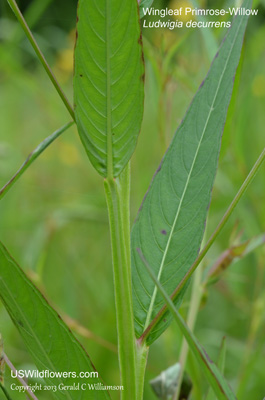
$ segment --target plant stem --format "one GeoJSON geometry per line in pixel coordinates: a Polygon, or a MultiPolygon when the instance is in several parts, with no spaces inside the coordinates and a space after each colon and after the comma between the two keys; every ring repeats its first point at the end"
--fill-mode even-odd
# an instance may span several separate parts
{"type": "Polygon", "coordinates": [[[136,400],[142,400],[143,398],[144,385],[145,377],[145,372],[147,360],[148,355],[149,347],[147,347],[145,343],[143,344],[137,342],[136,349],[136,400]]]}
{"type": "MultiPolygon", "coordinates": [[[[253,180],[262,164],[265,158],[265,147],[262,152],[242,185],[224,215],[222,219],[204,247],[177,287],[170,297],[173,302],[176,298],[184,286],[205,256],[210,248],[225,225],[238,203],[250,184],[253,180]]],[[[164,305],[155,317],[151,322],[144,332],[141,337],[141,343],[145,342],[145,341],[149,335],[164,316],[165,312],[168,310],[168,306],[164,305]]]]}
{"type": "Polygon", "coordinates": [[[23,379],[19,377],[16,369],[9,359],[8,358],[6,354],[4,354],[4,357],[6,364],[9,368],[12,371],[16,374],[17,378],[17,379],[25,388],[25,390],[28,394],[33,400],[38,400],[38,399],[34,393],[32,392],[30,388],[27,384],[23,379]]]}
{"type": "Polygon", "coordinates": [[[0,189],[0,201],[4,196],[11,188],[15,183],[24,173],[28,168],[43,151],[57,138],[65,131],[69,128],[74,124],[73,120],[57,130],[49,136],[36,147],[29,155],[26,160],[12,178],[4,185],[2,189],[0,189]]]}
{"type": "MultiPolygon", "coordinates": [[[[190,303],[189,311],[187,319],[187,325],[190,329],[192,333],[193,332],[195,325],[200,305],[203,292],[201,282],[202,284],[202,264],[200,264],[194,275],[192,287],[192,291],[190,303]]],[[[178,400],[179,398],[182,383],[188,354],[189,350],[189,347],[184,337],[182,342],[180,356],[179,360],[181,367],[180,375],[179,376],[177,389],[172,399],[173,400],[178,400]]]]}
{"type": "Polygon", "coordinates": [[[36,54],[48,75],[50,79],[62,100],[71,116],[75,121],[75,114],[73,109],[70,103],[58,82],[49,65],[40,49],[33,35],[22,14],[15,0],[7,0],[11,8],[19,22],[24,31],[34,50],[36,54]]]}
{"type": "Polygon", "coordinates": [[[120,370],[121,384],[125,389],[121,392],[121,399],[128,400],[136,400],[136,342],[134,332],[132,300],[130,241],[130,217],[129,206],[130,168],[128,164],[119,178],[105,178],[104,185],[108,208],[112,248],[114,283],[118,339],[118,349],[120,370]]]}

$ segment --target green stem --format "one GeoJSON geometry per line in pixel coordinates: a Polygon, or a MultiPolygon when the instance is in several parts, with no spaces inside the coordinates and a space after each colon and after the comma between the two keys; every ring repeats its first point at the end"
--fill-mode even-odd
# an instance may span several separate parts
{"type": "MultiPolygon", "coordinates": [[[[17,378],[16,379],[24,386],[25,390],[26,393],[27,391],[28,396],[32,398],[31,399],[35,400],[39,400],[38,399],[34,393],[33,393],[28,385],[23,379],[19,377],[16,369],[9,359],[8,358],[6,354],[4,354],[4,359],[7,366],[8,366],[11,372],[12,370],[15,374],[17,378]]],[[[7,398],[10,399],[10,397],[7,398]]]]}
{"type": "Polygon", "coordinates": [[[130,254],[130,225],[129,198],[130,176],[129,164],[122,173],[120,177],[115,179],[110,177],[105,179],[104,184],[108,208],[112,247],[113,267],[116,311],[118,338],[118,349],[121,380],[121,385],[125,388],[121,393],[121,399],[128,400],[136,400],[136,343],[134,331],[132,299],[131,271],[130,254]]]}
{"type": "Polygon", "coordinates": [[[48,75],[50,79],[62,100],[71,116],[75,121],[75,114],[73,109],[70,103],[58,82],[49,65],[39,47],[33,35],[22,14],[15,0],[7,0],[11,8],[19,22],[24,31],[34,50],[36,54],[48,75]]]}
{"type": "Polygon", "coordinates": [[[28,168],[50,144],[64,132],[74,124],[73,120],[57,130],[48,137],[35,148],[29,155],[26,160],[15,174],[0,190],[0,201],[15,183],[24,173],[28,168]]]}
{"type": "Polygon", "coordinates": [[[142,400],[143,398],[144,385],[145,377],[145,371],[146,367],[149,348],[150,347],[147,347],[145,343],[141,344],[142,343],[137,342],[136,351],[136,400],[142,400]]]}
{"type": "MultiPolygon", "coordinates": [[[[201,302],[203,292],[201,284],[202,282],[202,265],[201,263],[194,275],[189,311],[187,319],[187,325],[190,329],[192,333],[193,332],[197,318],[198,313],[201,302]]],[[[179,376],[177,389],[172,399],[173,400],[178,400],[179,398],[182,383],[186,364],[187,358],[189,351],[189,347],[184,337],[182,342],[180,356],[179,360],[181,367],[180,375],[179,376]]]]}
{"type": "MultiPolygon", "coordinates": [[[[225,225],[238,203],[241,198],[256,175],[263,162],[265,158],[265,147],[262,152],[253,167],[231,203],[223,217],[214,232],[211,236],[203,249],[200,253],[179,284],[171,296],[171,300],[174,301],[184,286],[203,259],[221,231],[225,225]]],[[[141,337],[141,342],[143,343],[161,320],[164,316],[168,309],[168,305],[164,305],[149,325],[144,332],[141,337]]]]}

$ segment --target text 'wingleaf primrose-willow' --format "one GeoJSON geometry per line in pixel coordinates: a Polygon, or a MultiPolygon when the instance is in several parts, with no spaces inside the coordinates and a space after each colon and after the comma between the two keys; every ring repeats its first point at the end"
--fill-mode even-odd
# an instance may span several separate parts
{"type": "MultiPolygon", "coordinates": [[[[202,83],[174,137],[171,144],[158,169],[150,186],[132,230],[132,264],[134,307],[135,322],[137,336],[140,337],[161,308],[164,302],[155,285],[149,276],[138,253],[139,248],[148,263],[154,270],[158,280],[163,286],[167,293],[171,294],[182,279],[194,261],[199,251],[204,231],[206,217],[217,167],[222,135],[228,107],[233,89],[234,78],[240,57],[242,44],[248,17],[238,15],[234,20],[233,24],[215,57],[208,74],[202,83]]],[[[148,337],[148,343],[152,342],[161,335],[171,321],[169,313],[166,318],[162,319],[148,337]]],[[[176,305],[180,304],[183,292],[176,298],[176,305]]],[[[246,0],[243,7],[250,8],[251,2],[246,0]]]]}
{"type": "Polygon", "coordinates": [[[74,94],[76,120],[79,134],[86,151],[93,165],[100,174],[105,177],[118,176],[128,162],[135,148],[141,124],[143,112],[144,74],[144,67],[142,51],[142,43],[137,0],[114,0],[110,1],[102,0],[93,1],[79,0],[77,30],[77,37],[75,55],[74,94]]]}

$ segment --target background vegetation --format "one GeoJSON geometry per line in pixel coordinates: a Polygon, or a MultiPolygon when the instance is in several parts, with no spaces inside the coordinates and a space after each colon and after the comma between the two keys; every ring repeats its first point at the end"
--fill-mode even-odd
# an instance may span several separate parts
{"type": "MultiPolygon", "coordinates": [[[[116,333],[110,243],[105,200],[101,179],[91,166],[79,141],[76,130],[72,128],[56,141],[26,173],[20,181],[0,203],[0,233],[2,241],[73,329],[87,350],[105,382],[114,386],[119,381],[117,356],[115,352],[116,333]]],[[[134,219],[144,194],[165,150],[187,107],[209,67],[211,50],[201,30],[143,30],[146,66],[145,116],[136,152],[132,160],[132,220],[134,219]]],[[[265,314],[264,270],[265,246],[260,247],[229,267],[222,275],[219,281],[206,289],[195,330],[196,335],[213,359],[216,359],[223,335],[227,337],[227,356],[225,374],[241,400],[264,398],[265,314]]],[[[36,145],[52,132],[70,119],[67,112],[36,58],[6,2],[1,1],[0,9],[0,186],[4,185],[36,145]]],[[[265,106],[265,51],[264,47],[265,27],[265,5],[258,1],[259,16],[250,19],[234,93],[224,134],[218,174],[216,179],[207,227],[208,235],[213,231],[264,146],[265,106]]],[[[18,2],[42,49],[69,98],[72,97],[73,51],[75,36],[76,1],[50,0],[22,1],[18,2]]],[[[265,169],[264,165],[207,257],[205,267],[211,266],[222,253],[234,244],[239,233],[241,242],[265,232],[265,169]]],[[[147,381],[178,361],[181,339],[178,329],[173,324],[151,348],[147,371],[147,381]]],[[[0,330],[3,336],[6,354],[19,370],[32,363],[19,336],[2,305],[0,303],[0,330]]],[[[206,381],[190,355],[187,367],[196,387],[192,399],[201,400],[206,381]]],[[[177,8],[190,4],[186,1],[163,2],[155,0],[154,6],[177,8]]],[[[211,32],[219,45],[226,31],[216,29],[211,32]]],[[[214,1],[214,7],[234,6],[234,1],[214,1]]],[[[181,312],[185,316],[188,309],[190,292],[185,297],[181,312]]],[[[145,399],[156,398],[146,383],[145,399]]],[[[201,5],[213,8],[213,2],[201,1],[201,5]]],[[[38,393],[40,399],[46,399],[44,393],[38,393]]],[[[16,394],[16,399],[25,398],[16,394]]]]}

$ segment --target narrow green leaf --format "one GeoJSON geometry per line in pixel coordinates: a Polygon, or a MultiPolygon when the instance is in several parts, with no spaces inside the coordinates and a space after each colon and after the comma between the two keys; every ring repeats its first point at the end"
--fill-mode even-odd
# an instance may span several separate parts
{"type": "Polygon", "coordinates": [[[184,320],[177,310],[174,304],[161,285],[157,279],[152,269],[144,258],[140,250],[137,249],[139,257],[143,263],[152,280],[155,284],[158,290],[163,297],[169,309],[178,325],[188,344],[193,354],[197,360],[201,369],[202,369],[218,399],[219,400],[236,400],[236,398],[228,384],[222,375],[217,367],[210,359],[208,355],[195,336],[190,330],[186,324],[184,320]]]}
{"type": "Polygon", "coordinates": [[[231,246],[231,247],[223,252],[216,261],[210,268],[207,273],[205,281],[205,284],[210,284],[216,281],[224,272],[229,266],[236,263],[247,256],[261,246],[265,244],[265,235],[264,233],[260,235],[239,244],[231,246]]]}
{"type": "MultiPolygon", "coordinates": [[[[157,289],[147,273],[142,262],[137,255],[136,249],[140,248],[145,258],[168,294],[171,294],[184,277],[196,258],[199,250],[204,231],[206,217],[211,197],[212,188],[216,172],[221,141],[221,137],[233,86],[233,81],[240,56],[241,48],[247,22],[247,16],[237,16],[224,41],[216,55],[206,79],[202,83],[163,160],[154,177],[132,230],[132,266],[135,324],[137,337],[141,336],[152,320],[163,305],[163,298],[157,293],[157,289]]],[[[171,319],[170,315],[159,322],[148,338],[149,344],[159,337],[169,324],[171,319]]],[[[175,304],[179,306],[184,290],[176,298],[175,304]]],[[[247,0],[244,4],[246,8],[250,7],[251,1],[247,0]]]]}
{"type": "MultiPolygon", "coordinates": [[[[28,6],[24,13],[24,17],[27,22],[27,23],[31,30],[35,27],[41,17],[48,7],[52,0],[33,0],[28,6]]],[[[23,33],[21,29],[16,29],[14,32],[12,38],[11,36],[12,41],[20,41],[22,38],[23,33]]]]}
{"type": "Polygon", "coordinates": [[[49,65],[46,60],[37,43],[33,35],[22,14],[15,0],[7,0],[18,21],[20,24],[26,35],[36,54],[44,68],[50,79],[66,107],[72,118],[75,119],[74,111],[65,94],[58,82],[49,65]]]}
{"type": "Polygon", "coordinates": [[[74,122],[70,122],[68,123],[57,130],[45,139],[30,153],[25,161],[22,165],[9,181],[0,189],[0,200],[4,197],[11,188],[24,173],[29,167],[42,153],[48,146],[64,132],[74,124],[74,122]]]}
{"type": "MultiPolygon", "coordinates": [[[[222,374],[224,374],[225,365],[226,355],[226,339],[227,338],[223,337],[219,353],[218,355],[217,366],[222,374]]],[[[216,396],[212,388],[210,388],[206,398],[206,400],[216,400],[216,396]]]]}
{"type": "Polygon", "coordinates": [[[5,388],[0,381],[0,388],[4,394],[6,399],[8,400],[12,400],[5,388]]]}
{"type": "Polygon", "coordinates": [[[100,174],[105,177],[117,177],[128,162],[134,150],[140,129],[143,112],[144,80],[144,68],[142,52],[142,45],[137,0],[99,0],[95,1],[79,0],[77,31],[77,38],[75,54],[74,93],[76,120],[80,137],[87,153],[93,165],[100,174]]]}
{"type": "Polygon", "coordinates": [[[0,383],[3,384],[4,384],[4,377],[5,365],[4,354],[3,341],[1,333],[0,334],[0,383]]]}
{"type": "Polygon", "coordinates": [[[141,1],[140,2],[139,8],[140,12],[140,18],[141,18],[145,15],[144,13],[144,9],[146,9],[152,6],[152,4],[154,0],[143,0],[141,1]]]}
{"type": "MultiPolygon", "coordinates": [[[[46,384],[59,386],[60,384],[70,386],[76,384],[93,385],[102,383],[99,378],[92,376],[87,379],[82,379],[79,375],[80,372],[95,373],[95,369],[85,351],[62,320],[60,318],[37,289],[30,281],[10,255],[0,241],[0,297],[3,303],[24,341],[36,365],[39,370],[48,370],[54,372],[66,372],[75,373],[77,377],[65,377],[45,378],[46,384]]],[[[102,390],[91,391],[86,385],[86,390],[65,390],[61,391],[57,390],[54,394],[55,398],[59,399],[70,400],[76,399],[80,400],[97,399],[109,399],[108,391],[102,390]]]]}

